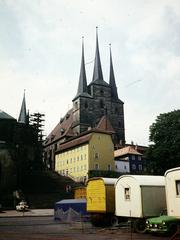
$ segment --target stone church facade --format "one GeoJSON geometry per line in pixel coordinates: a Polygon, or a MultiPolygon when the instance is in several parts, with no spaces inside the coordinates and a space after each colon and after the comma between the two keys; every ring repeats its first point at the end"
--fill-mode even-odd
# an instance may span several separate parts
{"type": "Polygon", "coordinates": [[[112,138],[114,143],[115,149],[125,144],[124,116],[124,103],[119,99],[116,84],[114,73],[111,49],[110,46],[110,62],[109,81],[108,83],[104,81],[100,58],[98,36],[96,31],[96,47],[95,54],[94,67],[92,80],[88,85],[87,82],[85,66],[84,45],[84,41],[82,41],[82,54],[80,71],[78,87],[77,92],[75,96],[72,101],[73,104],[72,109],[69,110],[49,135],[46,139],[44,145],[44,160],[49,167],[49,168],[54,169],[54,165],[55,153],[59,145],[63,143],[69,139],[78,135],[83,132],[87,131],[91,129],[98,129],[105,130],[112,133],[112,138]]]}

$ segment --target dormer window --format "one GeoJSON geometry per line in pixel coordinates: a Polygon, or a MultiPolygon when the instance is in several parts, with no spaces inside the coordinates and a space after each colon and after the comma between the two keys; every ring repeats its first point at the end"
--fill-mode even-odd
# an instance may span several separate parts
{"type": "Polygon", "coordinates": [[[66,119],[68,119],[70,115],[68,112],[66,115],[66,119]]]}
{"type": "Polygon", "coordinates": [[[61,135],[65,132],[64,128],[62,128],[60,129],[61,135]]]}

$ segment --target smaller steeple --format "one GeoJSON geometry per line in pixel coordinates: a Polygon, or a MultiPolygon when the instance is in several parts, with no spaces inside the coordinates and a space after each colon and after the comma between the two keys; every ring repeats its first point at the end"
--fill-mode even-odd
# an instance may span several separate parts
{"type": "Polygon", "coordinates": [[[80,96],[82,96],[90,98],[92,97],[88,94],[87,86],[87,82],[86,75],[85,67],[84,52],[84,37],[82,37],[82,54],[81,63],[80,72],[79,81],[77,93],[74,99],[73,100],[73,101],[80,96]]]}
{"type": "Polygon", "coordinates": [[[98,27],[96,27],[96,45],[95,58],[94,69],[93,73],[93,77],[92,81],[101,80],[103,80],[103,75],[101,65],[99,50],[98,35],[98,27]]]}
{"type": "Polygon", "coordinates": [[[111,44],[109,44],[110,50],[110,71],[109,80],[109,84],[111,88],[111,90],[112,98],[117,100],[118,98],[117,88],[116,86],[114,72],[112,58],[111,48],[111,44]]]}
{"type": "Polygon", "coordinates": [[[19,123],[23,123],[26,124],[27,120],[26,108],[25,93],[25,89],[24,92],[23,99],[20,112],[18,120],[19,123]]]}

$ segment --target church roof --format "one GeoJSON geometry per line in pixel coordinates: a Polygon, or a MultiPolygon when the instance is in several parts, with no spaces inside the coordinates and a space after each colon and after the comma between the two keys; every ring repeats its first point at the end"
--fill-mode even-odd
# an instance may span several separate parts
{"type": "Polygon", "coordinates": [[[0,111],[0,119],[11,119],[16,120],[14,118],[5,112],[1,110],[0,111]]]}
{"type": "Polygon", "coordinates": [[[96,44],[95,59],[94,66],[93,77],[92,82],[96,81],[97,80],[103,80],[103,75],[102,70],[100,57],[99,50],[98,36],[97,27],[96,28],[96,44]]]}
{"type": "Polygon", "coordinates": [[[113,128],[109,119],[105,114],[100,120],[97,126],[98,129],[107,131],[108,132],[115,133],[115,130],[113,128]]]}
{"type": "Polygon", "coordinates": [[[47,137],[44,143],[44,145],[48,145],[60,139],[65,137],[66,136],[74,136],[74,134],[71,127],[73,122],[73,109],[70,109],[66,114],[60,121],[53,130],[47,137]]]}
{"type": "Polygon", "coordinates": [[[142,155],[142,154],[135,150],[133,147],[129,146],[127,147],[125,147],[114,151],[114,155],[115,157],[119,157],[130,154],[131,155],[142,155]]]}

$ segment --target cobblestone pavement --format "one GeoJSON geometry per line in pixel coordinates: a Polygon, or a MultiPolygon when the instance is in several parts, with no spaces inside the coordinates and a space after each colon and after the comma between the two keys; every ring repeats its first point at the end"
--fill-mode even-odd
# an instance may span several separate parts
{"type": "Polygon", "coordinates": [[[166,240],[170,238],[159,236],[152,236],[148,234],[138,234],[132,233],[127,225],[122,226],[119,228],[95,228],[89,223],[80,222],[62,223],[58,221],[54,221],[53,216],[30,216],[12,217],[14,216],[8,217],[2,217],[0,214],[0,240],[146,240],[161,240],[165,239],[166,240]]]}

